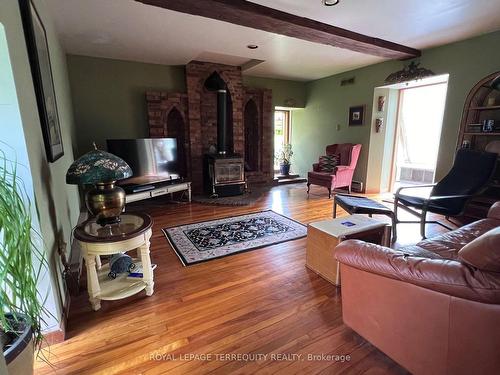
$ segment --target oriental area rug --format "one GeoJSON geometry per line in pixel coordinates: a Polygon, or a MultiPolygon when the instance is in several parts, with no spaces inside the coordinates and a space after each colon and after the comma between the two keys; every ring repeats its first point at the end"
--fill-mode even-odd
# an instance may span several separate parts
{"type": "Polygon", "coordinates": [[[167,239],[184,266],[207,261],[243,252],[305,237],[308,231],[305,225],[270,210],[249,214],[167,228],[162,229],[167,239]]]}

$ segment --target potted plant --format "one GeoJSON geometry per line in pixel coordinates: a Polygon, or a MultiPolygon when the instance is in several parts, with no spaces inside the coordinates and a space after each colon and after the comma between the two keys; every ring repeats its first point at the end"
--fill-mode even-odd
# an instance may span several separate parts
{"type": "Polygon", "coordinates": [[[279,162],[280,168],[280,174],[285,176],[289,175],[290,172],[291,158],[293,156],[292,145],[290,144],[284,144],[280,152],[278,153],[277,158],[279,162]]]}
{"type": "Polygon", "coordinates": [[[32,225],[32,210],[31,203],[22,181],[16,173],[16,163],[7,159],[5,154],[0,149],[0,341],[9,373],[18,375],[33,374],[34,353],[35,349],[40,347],[43,336],[41,330],[42,316],[46,311],[41,301],[37,286],[46,262],[43,249],[40,249],[40,237],[32,225]]]}

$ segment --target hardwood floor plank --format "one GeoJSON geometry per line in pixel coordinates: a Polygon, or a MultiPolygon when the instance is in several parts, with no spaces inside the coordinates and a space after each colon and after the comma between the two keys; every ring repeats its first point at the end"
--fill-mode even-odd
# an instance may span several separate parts
{"type": "MultiPolygon", "coordinates": [[[[160,199],[127,206],[128,211],[140,210],[150,213],[155,221],[151,241],[151,258],[159,266],[155,271],[155,293],[150,297],[140,294],[120,301],[103,301],[101,311],[91,311],[85,290],[72,301],[65,342],[51,346],[49,359],[54,367],[37,360],[35,374],[290,374],[373,373],[402,374],[406,371],[343,324],[342,319],[340,290],[305,267],[306,238],[275,245],[187,267],[183,267],[162,233],[162,228],[272,209],[304,224],[332,217],[332,203],[323,190],[313,188],[309,197],[305,194],[305,185],[275,187],[252,206],[236,207],[170,203],[160,199]],[[306,356],[310,354],[350,354],[352,360],[343,362],[296,360],[276,360],[283,354],[306,356]],[[248,361],[212,357],[223,354],[232,355],[240,354],[265,355],[248,361]],[[187,357],[194,354],[211,355],[212,359],[187,357]]],[[[418,224],[400,228],[400,245],[418,237],[418,224]]],[[[442,232],[442,227],[429,226],[431,235],[442,232]]]]}

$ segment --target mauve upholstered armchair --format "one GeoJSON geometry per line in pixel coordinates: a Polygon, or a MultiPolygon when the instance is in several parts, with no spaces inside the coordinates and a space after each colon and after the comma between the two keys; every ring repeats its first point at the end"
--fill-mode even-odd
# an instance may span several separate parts
{"type": "Polygon", "coordinates": [[[346,188],[349,194],[351,193],[351,185],[354,172],[359,156],[361,149],[361,144],[343,143],[345,144],[334,144],[326,147],[326,155],[338,155],[338,163],[332,172],[325,172],[321,171],[319,163],[313,164],[313,171],[308,172],[307,193],[309,193],[310,185],[313,184],[327,187],[330,199],[332,190],[340,188],[346,188]]]}

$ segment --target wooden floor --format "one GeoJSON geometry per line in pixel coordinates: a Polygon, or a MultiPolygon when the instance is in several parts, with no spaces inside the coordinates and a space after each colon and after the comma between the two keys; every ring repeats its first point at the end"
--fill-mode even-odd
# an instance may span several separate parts
{"type": "MultiPolygon", "coordinates": [[[[161,232],[160,228],[269,209],[306,223],[331,217],[332,201],[327,199],[326,189],[311,189],[311,197],[306,197],[304,184],[274,187],[253,206],[235,207],[168,203],[161,201],[142,203],[139,208],[153,215],[152,260],[159,265],[155,273],[155,293],[150,298],[142,294],[120,301],[103,301],[101,311],[91,312],[85,291],[72,301],[66,342],[50,346],[50,366],[40,361],[36,364],[36,374],[307,374],[395,374],[406,373],[402,368],[342,323],[340,290],[305,268],[305,238],[183,268],[161,232]],[[308,355],[349,355],[351,361],[311,360],[308,355]],[[230,358],[231,354],[251,355],[255,358],[230,358]]],[[[409,243],[419,241],[417,225],[406,225],[398,227],[400,237],[409,243]]],[[[429,233],[440,231],[438,226],[430,226],[429,233]]]]}

